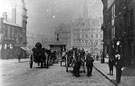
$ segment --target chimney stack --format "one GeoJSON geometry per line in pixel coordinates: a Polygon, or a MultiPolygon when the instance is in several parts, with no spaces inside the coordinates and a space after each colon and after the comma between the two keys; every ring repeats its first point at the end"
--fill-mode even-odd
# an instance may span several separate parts
{"type": "Polygon", "coordinates": [[[16,7],[14,8],[12,8],[12,17],[13,23],[17,24],[16,23],[16,7]]]}
{"type": "Polygon", "coordinates": [[[3,12],[3,17],[6,22],[7,20],[7,12],[3,12]]]}

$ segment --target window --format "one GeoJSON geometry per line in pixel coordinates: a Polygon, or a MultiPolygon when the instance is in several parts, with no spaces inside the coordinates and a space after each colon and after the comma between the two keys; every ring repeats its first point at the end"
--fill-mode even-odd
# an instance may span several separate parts
{"type": "Polygon", "coordinates": [[[84,40],[82,40],[82,43],[84,43],[84,40]]]}
{"type": "Polygon", "coordinates": [[[115,38],[115,27],[113,27],[112,30],[112,39],[115,38]]]}
{"type": "Polygon", "coordinates": [[[93,38],[93,34],[91,34],[91,38],[93,38]]]}
{"type": "Polygon", "coordinates": [[[134,9],[132,9],[130,10],[129,19],[129,23],[131,27],[132,28],[129,28],[132,32],[134,28],[133,29],[134,25],[134,9]]]}
{"type": "Polygon", "coordinates": [[[100,37],[101,38],[104,36],[101,34],[100,37]]]}
{"type": "Polygon", "coordinates": [[[112,8],[112,20],[115,19],[115,3],[112,8]]]}
{"type": "Polygon", "coordinates": [[[84,34],[82,34],[82,38],[84,38],[84,34]]]}
{"type": "Polygon", "coordinates": [[[88,44],[88,40],[85,40],[86,46],[88,44]]]}
{"type": "Polygon", "coordinates": [[[80,38],[80,34],[77,34],[77,38],[80,38]]]}
{"type": "Polygon", "coordinates": [[[98,40],[95,40],[95,45],[98,45],[98,40]]]}
{"type": "Polygon", "coordinates": [[[85,34],[85,37],[88,38],[88,34],[85,34]]]}
{"type": "Polygon", "coordinates": [[[8,30],[7,32],[8,29],[6,25],[5,26],[4,30],[5,28],[5,38],[7,38],[7,36],[8,30]]]}
{"type": "Polygon", "coordinates": [[[96,34],[96,38],[98,38],[98,34],[96,34]]]}

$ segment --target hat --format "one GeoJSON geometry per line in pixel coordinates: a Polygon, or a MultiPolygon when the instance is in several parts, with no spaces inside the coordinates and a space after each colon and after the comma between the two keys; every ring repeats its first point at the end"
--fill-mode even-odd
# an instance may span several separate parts
{"type": "Polygon", "coordinates": [[[120,54],[116,54],[115,57],[119,59],[120,59],[120,54]]]}
{"type": "Polygon", "coordinates": [[[42,44],[39,42],[37,42],[35,46],[36,48],[41,49],[42,48],[42,44]]]}

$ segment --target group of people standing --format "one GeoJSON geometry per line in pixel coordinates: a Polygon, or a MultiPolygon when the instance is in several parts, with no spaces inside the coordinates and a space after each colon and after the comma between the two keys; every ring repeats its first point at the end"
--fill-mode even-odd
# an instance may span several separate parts
{"type": "MultiPolygon", "coordinates": [[[[86,52],[82,49],[83,50],[76,49],[78,48],[74,48],[66,52],[67,57],[68,61],[68,64],[66,65],[70,66],[70,63],[72,67],[73,65],[73,74],[77,77],[81,76],[80,75],[79,72],[80,74],[80,67],[83,66],[84,70],[85,73],[85,66],[87,69],[87,75],[88,77],[92,75],[93,64],[94,60],[91,54],[91,52],[90,54],[87,50],[86,52]]],[[[116,69],[116,83],[119,84],[121,80],[121,76],[123,68],[123,61],[120,54],[118,52],[114,57],[112,56],[108,57],[109,59],[108,63],[109,67],[109,75],[113,75],[113,68],[115,65],[116,69]]]]}
{"type": "Polygon", "coordinates": [[[91,54],[89,53],[87,52],[89,51],[85,52],[83,48],[82,50],[75,48],[72,49],[68,51],[67,50],[66,56],[67,54],[68,64],[66,65],[74,67],[73,68],[73,74],[77,77],[81,76],[80,75],[80,69],[82,65],[84,72],[85,74],[85,66],[87,69],[87,75],[88,77],[92,75],[92,71],[94,59],[93,59],[91,54]]]}
{"type": "Polygon", "coordinates": [[[109,57],[108,66],[109,64],[109,74],[112,75],[113,75],[113,69],[115,65],[116,69],[116,83],[119,84],[121,80],[121,76],[123,68],[124,68],[123,65],[123,61],[120,54],[119,53],[114,56],[116,57],[111,57],[113,56],[109,57]]]}

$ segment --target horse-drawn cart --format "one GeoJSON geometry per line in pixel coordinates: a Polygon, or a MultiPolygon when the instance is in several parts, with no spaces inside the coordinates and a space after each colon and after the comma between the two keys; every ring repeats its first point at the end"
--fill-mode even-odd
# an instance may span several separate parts
{"type": "Polygon", "coordinates": [[[42,47],[41,43],[38,43],[34,46],[36,47],[32,49],[32,54],[30,56],[30,68],[34,67],[33,66],[33,64],[34,62],[38,64],[38,66],[41,66],[41,68],[46,67],[48,68],[48,60],[46,59],[48,59],[45,48],[42,48],[42,47]]]}

